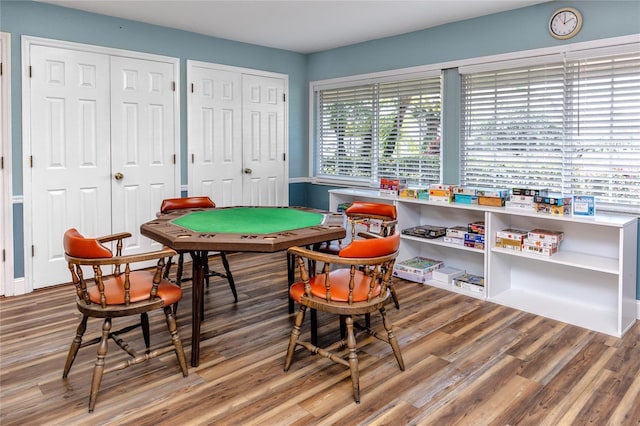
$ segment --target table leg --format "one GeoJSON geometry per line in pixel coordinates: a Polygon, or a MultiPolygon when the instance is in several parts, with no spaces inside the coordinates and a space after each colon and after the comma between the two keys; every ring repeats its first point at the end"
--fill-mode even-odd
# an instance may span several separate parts
{"type": "Polygon", "coordinates": [[[205,271],[208,261],[208,252],[204,251],[191,251],[192,263],[192,340],[191,365],[196,368],[199,364],[200,334],[200,327],[203,314],[203,305],[204,281],[205,271]]]}

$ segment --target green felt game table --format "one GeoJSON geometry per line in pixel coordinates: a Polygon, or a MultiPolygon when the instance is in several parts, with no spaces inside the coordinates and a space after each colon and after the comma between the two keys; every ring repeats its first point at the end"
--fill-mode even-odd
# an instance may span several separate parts
{"type": "MultiPolygon", "coordinates": [[[[204,274],[209,252],[217,251],[230,252],[273,252],[285,250],[293,246],[307,246],[326,241],[341,239],[346,236],[342,215],[319,210],[301,207],[228,207],[222,208],[203,209],[199,208],[179,210],[160,215],[155,219],[141,225],[141,234],[165,245],[177,251],[189,252],[192,258],[193,277],[192,318],[192,345],[191,364],[196,367],[199,362],[201,303],[204,291],[204,274]]],[[[294,267],[293,260],[288,256],[287,266],[289,275],[289,285],[293,282],[294,267]]],[[[289,312],[294,310],[290,299],[289,312]]]]}

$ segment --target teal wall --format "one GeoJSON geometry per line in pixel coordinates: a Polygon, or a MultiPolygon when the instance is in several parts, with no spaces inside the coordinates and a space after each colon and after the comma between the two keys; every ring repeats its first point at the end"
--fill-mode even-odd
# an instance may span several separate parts
{"type": "MultiPolygon", "coordinates": [[[[282,73],[289,75],[289,172],[291,178],[308,178],[308,89],[310,81],[410,67],[587,41],[640,33],[640,1],[554,1],[516,10],[449,24],[425,30],[307,55],[231,41],[29,1],[14,1],[0,0],[0,30],[12,34],[12,65],[13,197],[22,195],[21,73],[20,36],[25,35],[85,43],[181,58],[181,110],[182,184],[186,183],[186,60],[190,59],[282,73]],[[547,24],[551,13],[562,6],[576,7],[583,13],[584,23],[581,32],[569,41],[559,41],[548,35],[547,24]]],[[[457,179],[459,110],[459,94],[457,90],[457,72],[445,71],[445,109],[443,113],[443,148],[444,180],[451,182],[457,179]]],[[[290,185],[290,205],[311,205],[323,208],[328,206],[327,186],[298,182],[290,185]]],[[[23,277],[22,207],[16,204],[14,237],[15,277],[23,277]]]]}

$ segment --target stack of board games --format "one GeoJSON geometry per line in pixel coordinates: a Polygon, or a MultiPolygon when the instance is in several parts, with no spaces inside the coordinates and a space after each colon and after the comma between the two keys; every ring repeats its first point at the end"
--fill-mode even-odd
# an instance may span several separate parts
{"type": "Polygon", "coordinates": [[[579,195],[574,195],[572,203],[572,214],[575,216],[595,216],[596,212],[596,203],[595,196],[579,195]]]}
{"type": "Polygon", "coordinates": [[[454,199],[453,194],[453,186],[445,184],[430,184],[429,189],[429,200],[432,201],[451,203],[454,199]]]}
{"type": "Polygon", "coordinates": [[[393,198],[397,196],[399,192],[407,187],[406,180],[396,179],[381,178],[379,186],[379,194],[380,196],[393,198]]]}
{"type": "Polygon", "coordinates": [[[410,259],[395,263],[393,272],[393,276],[422,284],[432,279],[432,272],[437,269],[441,268],[443,266],[443,262],[439,260],[431,259],[418,256],[410,259]]]}
{"type": "Polygon", "coordinates": [[[562,216],[571,214],[572,197],[560,194],[546,193],[548,194],[534,196],[534,199],[536,212],[541,213],[562,216]]]}
{"type": "Polygon", "coordinates": [[[453,186],[454,201],[455,203],[468,204],[472,204],[477,205],[478,201],[477,190],[474,188],[465,187],[461,186],[453,186]]]}
{"type": "Polygon", "coordinates": [[[465,234],[469,232],[468,226],[454,226],[446,228],[446,233],[442,241],[452,244],[460,245],[464,245],[464,238],[465,234]]]}
{"type": "Polygon", "coordinates": [[[445,284],[450,285],[452,284],[454,279],[463,275],[465,271],[457,268],[446,265],[442,267],[433,271],[432,272],[432,277],[433,281],[437,281],[437,282],[445,284]]]}
{"type": "Polygon", "coordinates": [[[496,247],[504,248],[515,251],[522,251],[523,249],[524,240],[528,235],[528,231],[512,228],[508,228],[496,232],[496,239],[495,243],[496,247]]]}
{"type": "Polygon", "coordinates": [[[476,249],[483,250],[485,245],[485,225],[483,221],[476,221],[468,224],[468,231],[464,237],[464,246],[476,249]]]}
{"type": "Polygon", "coordinates": [[[485,291],[484,277],[466,273],[458,277],[454,278],[453,285],[459,288],[470,291],[478,293],[484,293],[485,291]]]}
{"type": "Polygon", "coordinates": [[[509,196],[509,189],[477,189],[476,193],[478,197],[478,204],[480,205],[500,207],[504,207],[506,201],[509,196]]]}
{"type": "Polygon", "coordinates": [[[423,238],[433,239],[441,237],[446,234],[446,229],[445,227],[429,225],[423,225],[401,230],[402,234],[423,238]]]}
{"type": "Polygon", "coordinates": [[[399,197],[403,198],[424,199],[429,199],[429,190],[422,188],[405,188],[399,191],[399,197]]]}
{"type": "Polygon", "coordinates": [[[530,211],[535,211],[536,207],[535,202],[535,196],[546,196],[549,191],[548,189],[536,188],[525,188],[513,187],[509,199],[505,203],[505,208],[522,209],[530,211]]]}
{"type": "Polygon", "coordinates": [[[529,253],[550,256],[558,251],[560,244],[564,237],[564,232],[537,228],[532,230],[528,231],[527,236],[523,241],[523,251],[529,253]]]}

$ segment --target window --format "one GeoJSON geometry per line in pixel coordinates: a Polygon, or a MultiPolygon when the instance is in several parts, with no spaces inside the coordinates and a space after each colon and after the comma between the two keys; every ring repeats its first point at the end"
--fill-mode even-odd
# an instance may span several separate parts
{"type": "Polygon", "coordinates": [[[536,64],[523,66],[481,66],[462,68],[461,173],[461,185],[488,187],[539,187],[566,194],[597,196],[598,206],[611,210],[640,210],[640,51],[637,45],[625,53],[621,48],[576,52],[552,56],[536,64]]]}
{"type": "Polygon", "coordinates": [[[405,178],[411,184],[426,184],[440,181],[441,87],[441,76],[427,77],[397,81],[382,81],[344,87],[324,88],[316,91],[316,135],[317,141],[316,176],[320,178],[346,179],[365,185],[377,186],[380,178],[405,178]]]}

